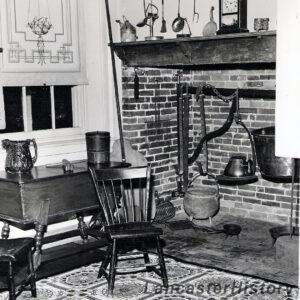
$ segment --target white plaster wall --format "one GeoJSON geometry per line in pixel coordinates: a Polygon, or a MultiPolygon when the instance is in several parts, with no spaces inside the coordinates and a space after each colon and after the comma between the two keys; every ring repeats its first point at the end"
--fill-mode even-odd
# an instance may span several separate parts
{"type": "Polygon", "coordinates": [[[286,157],[300,158],[300,130],[299,132],[300,106],[299,102],[300,94],[300,44],[300,0],[290,0],[288,4],[283,0],[278,0],[278,21],[277,44],[277,89],[276,112],[276,155],[286,157]]]}
{"type": "MultiPolygon", "coordinates": [[[[86,60],[86,65],[87,77],[89,84],[84,86],[79,86],[77,89],[78,98],[83,102],[82,108],[83,116],[80,126],[83,130],[77,130],[76,134],[68,130],[51,132],[50,130],[46,132],[40,131],[32,133],[18,133],[1,135],[1,139],[7,138],[14,140],[21,140],[29,138],[36,138],[38,149],[38,159],[35,166],[59,162],[63,159],[73,160],[86,159],[86,149],[84,132],[97,130],[104,131],[110,131],[112,140],[118,139],[118,129],[116,120],[114,91],[112,78],[110,53],[108,45],[108,39],[105,6],[105,2],[97,0],[79,0],[80,5],[81,45],[83,49],[82,54],[86,60]]],[[[6,153],[0,146],[0,170],[4,170],[6,153]]],[[[117,2],[112,5],[113,12],[117,10],[117,2]]],[[[120,71],[120,63],[118,60],[118,68],[120,71]]]]}
{"type": "MultiPolygon", "coordinates": [[[[118,138],[118,130],[116,121],[114,93],[111,66],[110,54],[108,46],[108,40],[106,16],[104,1],[94,0],[79,0],[83,2],[85,30],[84,42],[86,47],[86,60],[87,76],[89,84],[79,89],[82,94],[85,105],[85,131],[102,130],[110,131],[112,140],[118,138]]],[[[44,145],[40,144],[38,149],[40,158],[36,165],[41,165],[49,163],[58,162],[63,158],[73,160],[86,158],[86,152],[85,141],[78,135],[78,142],[74,143],[65,141],[63,145],[55,143],[52,145],[44,145]]],[[[47,234],[51,234],[72,229],[77,228],[77,221],[74,220],[49,226],[47,234]]],[[[34,236],[34,230],[29,230],[25,232],[11,226],[11,232],[10,237],[34,236]]],[[[6,155],[4,150],[0,150],[0,169],[4,170],[4,160],[6,155]]],[[[116,11],[118,7],[117,2],[112,4],[112,10],[116,11]]],[[[121,70],[119,60],[118,63],[119,75],[121,70]]]]}
{"type": "MultiPolygon", "coordinates": [[[[211,6],[215,6],[214,14],[214,18],[217,24],[219,23],[219,0],[209,0],[211,1],[196,0],[196,6],[199,13],[199,22],[195,23],[192,21],[193,17],[193,0],[181,0],[181,16],[187,18],[191,28],[192,36],[202,36],[202,29],[209,20],[209,14],[211,6]]],[[[277,10],[277,4],[275,0],[248,0],[248,28],[250,31],[254,31],[253,26],[254,18],[259,17],[267,17],[270,19],[269,30],[276,30],[277,10]]],[[[161,0],[153,0],[153,2],[159,9],[159,15],[160,17],[155,23],[154,35],[161,35],[165,38],[175,38],[176,34],[172,31],[171,26],[172,22],[177,16],[178,0],[165,0],[165,18],[167,22],[167,33],[163,34],[160,33],[161,23],[161,0]]],[[[123,0],[121,6],[119,14],[115,13],[115,18],[112,17],[112,20],[119,19],[124,15],[134,26],[144,18],[143,7],[143,0],[123,0]]],[[[141,28],[137,28],[137,33],[139,40],[143,40],[145,36],[149,35],[149,30],[147,26],[141,28]]],[[[119,32],[115,37],[116,40],[120,41],[119,32]]],[[[146,0],[146,4],[150,2],[150,0],[146,0]]],[[[113,0],[111,2],[113,3],[117,0],[113,0]]],[[[116,23],[114,26],[118,26],[116,23]]]]}
{"type": "Polygon", "coordinates": [[[113,122],[115,100],[114,99],[111,70],[110,55],[108,45],[108,38],[106,16],[104,1],[94,0],[88,0],[85,5],[86,40],[87,62],[87,74],[89,85],[86,86],[84,96],[87,107],[86,124],[87,131],[98,130],[105,130],[110,131],[112,128],[115,129],[115,122],[113,122]]]}

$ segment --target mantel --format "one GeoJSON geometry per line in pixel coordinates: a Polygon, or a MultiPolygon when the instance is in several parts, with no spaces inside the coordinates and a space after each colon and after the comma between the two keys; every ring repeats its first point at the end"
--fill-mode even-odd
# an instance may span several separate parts
{"type": "Polygon", "coordinates": [[[276,31],[269,31],[267,32],[219,35],[211,37],[197,37],[168,39],[149,41],[141,41],[112,44],[113,49],[126,66],[131,67],[145,67],[183,69],[208,69],[255,68],[269,68],[274,69],[276,61],[276,31]]]}

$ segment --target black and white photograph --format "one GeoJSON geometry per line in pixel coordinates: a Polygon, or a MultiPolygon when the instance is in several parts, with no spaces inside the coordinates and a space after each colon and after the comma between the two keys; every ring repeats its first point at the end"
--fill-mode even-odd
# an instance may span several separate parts
{"type": "Polygon", "coordinates": [[[0,0],[0,300],[112,300],[299,300],[300,116],[300,0],[0,0]]]}

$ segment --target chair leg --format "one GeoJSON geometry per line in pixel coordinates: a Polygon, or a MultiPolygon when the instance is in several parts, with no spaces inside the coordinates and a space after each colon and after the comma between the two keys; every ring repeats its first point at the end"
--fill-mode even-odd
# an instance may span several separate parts
{"type": "Polygon", "coordinates": [[[37,297],[36,282],[36,275],[34,270],[32,254],[32,252],[31,250],[28,254],[28,262],[29,266],[30,280],[31,293],[32,297],[36,298],[37,297]]]}
{"type": "Polygon", "coordinates": [[[163,284],[166,289],[168,286],[168,280],[166,268],[164,258],[163,250],[160,243],[160,239],[157,235],[156,240],[156,244],[157,248],[158,256],[160,267],[162,278],[163,284]]]}
{"type": "Polygon", "coordinates": [[[113,295],[113,292],[115,280],[116,271],[117,259],[117,240],[115,239],[113,239],[112,250],[112,252],[110,264],[109,278],[108,283],[108,291],[109,295],[113,295]]]}
{"type": "Polygon", "coordinates": [[[113,246],[109,245],[106,251],[106,255],[104,259],[101,264],[100,268],[99,269],[98,278],[101,278],[106,272],[107,267],[111,259],[112,251],[112,247],[113,246]]]}
{"type": "Polygon", "coordinates": [[[143,254],[145,263],[148,264],[150,261],[148,252],[145,250],[144,249],[143,254]]]}
{"type": "Polygon", "coordinates": [[[15,282],[14,277],[14,273],[13,262],[11,261],[9,261],[9,267],[8,278],[9,294],[9,300],[14,300],[16,299],[15,282]]]}
{"type": "MultiPolygon", "coordinates": [[[[145,264],[149,264],[150,262],[148,251],[146,246],[143,244],[141,249],[143,253],[143,256],[145,264]]],[[[151,268],[150,267],[146,267],[146,271],[149,272],[151,271],[151,268]]]]}
{"type": "MultiPolygon", "coordinates": [[[[145,264],[149,264],[150,262],[149,255],[147,251],[145,249],[143,252],[144,260],[145,264]]],[[[146,271],[149,272],[151,271],[151,268],[146,266],[146,271]]]]}

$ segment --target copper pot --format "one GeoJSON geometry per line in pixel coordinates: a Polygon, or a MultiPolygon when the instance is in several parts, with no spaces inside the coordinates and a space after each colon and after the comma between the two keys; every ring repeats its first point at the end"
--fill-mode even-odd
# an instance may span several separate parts
{"type": "MultiPolygon", "coordinates": [[[[254,140],[256,154],[257,158],[257,162],[262,176],[266,179],[277,181],[287,181],[291,178],[292,174],[292,158],[279,157],[275,155],[275,126],[270,126],[272,127],[268,127],[257,129],[252,131],[252,133],[254,140]]],[[[296,160],[295,167],[295,176],[299,179],[300,169],[300,164],[299,160],[296,160]]]]}

